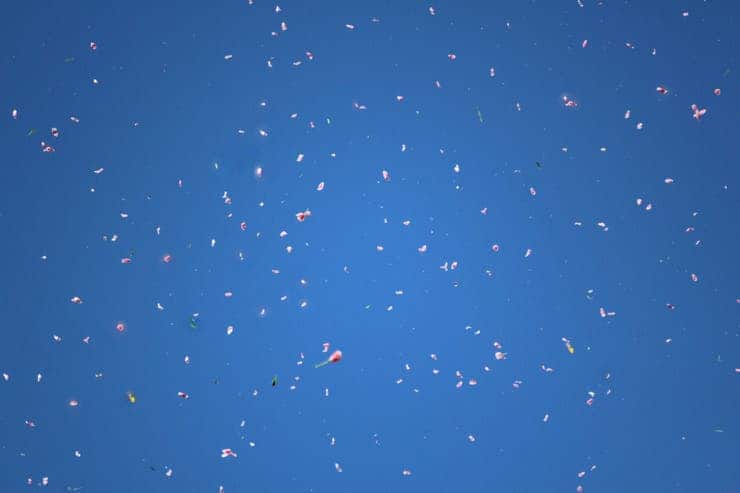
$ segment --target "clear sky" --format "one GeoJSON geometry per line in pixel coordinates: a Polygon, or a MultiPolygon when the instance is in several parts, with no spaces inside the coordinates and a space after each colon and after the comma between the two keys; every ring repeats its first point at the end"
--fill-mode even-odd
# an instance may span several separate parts
{"type": "Polygon", "coordinates": [[[740,371],[738,191],[740,7],[729,1],[279,1],[15,1],[0,6],[0,188],[0,491],[218,493],[262,492],[739,492],[740,486],[740,371]],[[315,369],[337,349],[343,359],[315,369]]]}

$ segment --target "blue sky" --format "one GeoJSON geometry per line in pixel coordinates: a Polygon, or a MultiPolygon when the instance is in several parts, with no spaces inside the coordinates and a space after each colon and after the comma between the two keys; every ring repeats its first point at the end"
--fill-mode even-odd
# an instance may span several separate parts
{"type": "Polygon", "coordinates": [[[0,35],[0,143],[5,159],[0,171],[1,283],[0,390],[0,490],[210,492],[353,492],[740,491],[740,361],[738,231],[738,9],[730,2],[451,2],[232,1],[212,5],[191,1],[155,6],[143,1],[58,3],[46,0],[3,4],[4,28],[0,35]],[[336,348],[344,353],[341,362],[315,369],[336,348]],[[707,112],[694,119],[691,104],[707,112]],[[227,447],[239,456],[221,458],[227,447]]]}

